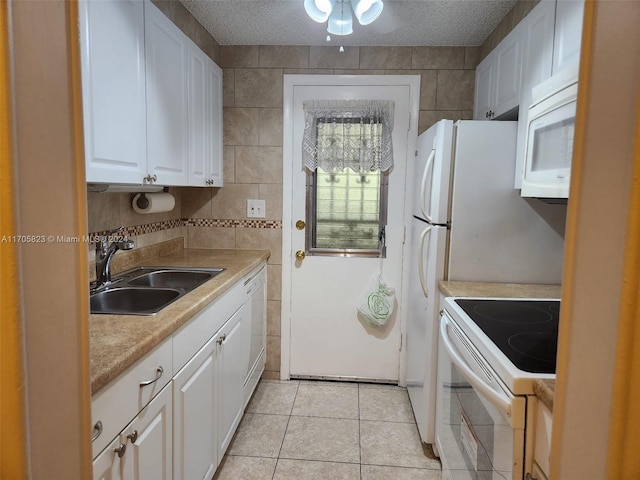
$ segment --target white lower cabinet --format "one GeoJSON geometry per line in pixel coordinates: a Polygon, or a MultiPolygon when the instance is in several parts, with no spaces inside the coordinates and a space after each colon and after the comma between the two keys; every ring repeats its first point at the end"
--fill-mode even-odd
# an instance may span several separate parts
{"type": "Polygon", "coordinates": [[[245,406],[257,383],[257,378],[264,369],[264,351],[266,327],[266,304],[265,285],[266,267],[262,264],[207,307],[132,367],[111,385],[98,393],[92,400],[92,412],[94,424],[94,480],[211,480],[242,418],[245,406]],[[170,381],[172,371],[177,372],[170,381]],[[122,428],[133,417],[128,425],[122,428]]]}
{"type": "Polygon", "coordinates": [[[218,382],[218,360],[219,352],[217,347],[218,335],[208,341],[202,349],[178,372],[173,381],[174,409],[174,479],[211,479],[219,462],[217,443],[217,418],[218,406],[216,386],[218,382]]]}
{"type": "Polygon", "coordinates": [[[172,476],[172,445],[173,439],[172,430],[173,426],[172,413],[172,392],[171,385],[167,385],[161,391],[121,432],[93,462],[93,480],[170,480],[172,476]]]}
{"type": "Polygon", "coordinates": [[[244,412],[244,382],[247,374],[251,336],[251,325],[250,310],[245,303],[231,318],[221,330],[218,341],[220,345],[219,384],[219,411],[218,454],[221,459],[229,444],[244,412]]]}

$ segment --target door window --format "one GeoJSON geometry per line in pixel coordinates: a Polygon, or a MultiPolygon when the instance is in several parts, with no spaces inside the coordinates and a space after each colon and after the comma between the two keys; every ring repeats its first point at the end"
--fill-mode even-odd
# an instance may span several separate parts
{"type": "Polygon", "coordinates": [[[383,240],[386,217],[388,175],[379,171],[367,172],[356,172],[347,168],[341,171],[326,171],[319,167],[312,174],[307,175],[307,218],[311,220],[311,228],[307,228],[307,250],[310,254],[321,255],[347,255],[384,256],[384,244],[383,240]]]}
{"type": "Polygon", "coordinates": [[[357,167],[363,157],[379,157],[381,153],[382,127],[381,122],[371,118],[344,118],[328,122],[323,119],[316,119],[316,155],[326,158],[318,158],[315,170],[307,174],[307,218],[311,220],[311,228],[307,228],[306,250],[313,255],[354,255],[384,257],[384,228],[386,217],[388,174],[372,166],[368,169],[357,167]],[[328,166],[337,164],[346,166],[341,170],[328,166]]]}

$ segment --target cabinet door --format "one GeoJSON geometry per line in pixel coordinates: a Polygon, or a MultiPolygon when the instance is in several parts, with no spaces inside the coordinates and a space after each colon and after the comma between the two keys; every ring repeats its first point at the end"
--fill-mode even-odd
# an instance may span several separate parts
{"type": "Polygon", "coordinates": [[[519,107],[520,105],[514,186],[517,190],[521,188],[523,174],[528,110],[530,108],[532,88],[551,77],[553,50],[553,35],[555,12],[555,3],[546,1],[539,3],[519,25],[522,32],[524,47],[522,73],[523,71],[519,107]]]}
{"type": "Polygon", "coordinates": [[[146,173],[146,128],[143,3],[135,0],[116,1],[79,1],[83,107],[87,182],[141,183],[146,173]]]}
{"type": "Polygon", "coordinates": [[[556,3],[556,13],[553,60],[553,74],[569,66],[578,65],[580,54],[582,26],[584,10],[584,0],[558,0],[556,3]]]}
{"type": "Polygon", "coordinates": [[[210,97],[206,103],[210,110],[208,114],[211,124],[209,131],[211,154],[208,164],[208,178],[210,186],[219,187],[223,187],[223,117],[222,94],[222,69],[209,59],[206,71],[207,92],[210,97]]]}
{"type": "Polygon", "coordinates": [[[485,120],[489,119],[489,113],[493,105],[493,100],[494,64],[495,55],[491,53],[480,63],[476,69],[476,81],[475,94],[474,117],[475,120],[485,120]]]}
{"type": "Polygon", "coordinates": [[[220,415],[219,422],[218,451],[219,459],[223,456],[231,440],[242,415],[244,406],[243,397],[243,388],[248,366],[251,329],[251,318],[246,318],[249,311],[245,303],[221,329],[221,343],[219,360],[220,364],[219,377],[219,407],[220,415]]]}
{"type": "Polygon", "coordinates": [[[520,29],[515,29],[500,43],[495,52],[495,97],[491,118],[497,117],[517,107],[518,106],[521,83],[522,69],[522,47],[523,43],[520,29]]]}
{"type": "Polygon", "coordinates": [[[126,459],[123,457],[119,457],[115,450],[121,445],[121,441],[118,436],[106,447],[104,451],[97,456],[93,462],[93,480],[123,480],[125,477],[126,459]]]}
{"type": "Polygon", "coordinates": [[[217,344],[219,336],[214,336],[183,368],[173,379],[174,415],[174,480],[183,480],[211,478],[216,470],[218,463],[217,428],[217,403],[216,392],[218,366],[217,357],[218,353],[217,344]]]}
{"type": "Polygon", "coordinates": [[[193,186],[223,186],[222,167],[222,124],[221,119],[222,111],[221,98],[222,94],[221,79],[221,69],[191,41],[189,41],[189,109],[189,184],[193,186]]]}
{"type": "Polygon", "coordinates": [[[188,94],[187,77],[188,73],[187,58],[187,37],[150,2],[145,1],[145,26],[147,94],[147,154],[149,175],[155,176],[155,183],[163,185],[188,185],[188,121],[187,110],[188,94]]]}
{"type": "Polygon", "coordinates": [[[137,480],[171,480],[172,476],[172,391],[170,383],[142,410],[125,430],[124,434],[130,442],[127,446],[125,456],[130,465],[132,474],[129,478],[137,480]]]}

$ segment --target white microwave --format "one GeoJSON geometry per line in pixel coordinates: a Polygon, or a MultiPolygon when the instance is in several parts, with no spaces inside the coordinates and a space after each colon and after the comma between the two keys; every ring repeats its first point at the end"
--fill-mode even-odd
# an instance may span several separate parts
{"type": "Polygon", "coordinates": [[[524,173],[520,196],[527,197],[565,199],[569,197],[569,187],[574,138],[578,75],[577,66],[553,76],[532,89],[532,103],[527,116],[527,129],[524,173]]]}

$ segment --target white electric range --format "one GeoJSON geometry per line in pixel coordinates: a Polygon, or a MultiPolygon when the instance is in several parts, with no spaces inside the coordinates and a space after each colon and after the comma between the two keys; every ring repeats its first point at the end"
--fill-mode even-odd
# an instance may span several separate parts
{"type": "Polygon", "coordinates": [[[460,480],[478,478],[520,480],[525,476],[531,454],[526,446],[531,443],[531,432],[525,427],[533,421],[534,383],[535,379],[555,379],[555,369],[560,301],[556,299],[452,298],[446,298],[440,319],[436,436],[436,447],[442,462],[444,479],[460,480]]]}

